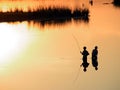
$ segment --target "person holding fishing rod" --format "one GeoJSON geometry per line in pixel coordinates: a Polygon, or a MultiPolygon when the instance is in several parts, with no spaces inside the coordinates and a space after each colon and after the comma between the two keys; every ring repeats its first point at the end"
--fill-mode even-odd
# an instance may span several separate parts
{"type": "Polygon", "coordinates": [[[80,51],[80,52],[83,56],[82,61],[83,59],[83,62],[81,66],[85,67],[84,68],[83,71],[86,72],[87,71],[86,67],[87,68],[89,64],[87,61],[87,57],[89,54],[88,50],[87,52],[85,45],[83,48],[83,52],[80,51]]]}

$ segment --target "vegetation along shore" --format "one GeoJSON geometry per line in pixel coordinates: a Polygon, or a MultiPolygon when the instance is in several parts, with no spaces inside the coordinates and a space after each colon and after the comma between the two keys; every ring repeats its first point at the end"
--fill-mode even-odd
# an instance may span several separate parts
{"type": "Polygon", "coordinates": [[[51,8],[43,8],[35,10],[31,11],[33,10],[27,10],[29,11],[25,12],[21,10],[15,9],[17,10],[4,12],[0,11],[0,22],[9,22],[18,21],[33,20],[38,20],[42,21],[47,20],[52,20],[64,18],[79,18],[87,20],[89,17],[89,10],[87,9],[77,9],[73,10],[66,8],[59,8],[55,7],[57,8],[53,8],[49,7],[51,8]]]}

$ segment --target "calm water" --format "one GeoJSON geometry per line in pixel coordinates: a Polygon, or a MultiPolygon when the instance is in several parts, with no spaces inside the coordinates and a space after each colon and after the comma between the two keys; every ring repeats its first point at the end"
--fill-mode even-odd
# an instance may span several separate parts
{"type": "MultiPolygon", "coordinates": [[[[111,4],[103,4],[104,0],[94,0],[93,6],[89,5],[88,0],[84,1],[86,7],[90,8],[90,18],[89,22],[80,21],[76,21],[72,20],[72,21],[59,24],[60,23],[46,23],[42,24],[36,21],[26,22],[28,21],[20,22],[16,22],[12,23],[2,22],[0,24],[0,78],[0,90],[120,90],[120,61],[120,21],[120,8],[117,8],[111,4]],[[90,54],[88,57],[88,61],[90,64],[88,68],[87,67],[87,72],[83,72],[83,67],[80,67],[82,60],[81,61],[82,56],[79,52],[80,50],[82,51],[83,46],[87,46],[87,50],[88,50],[90,54]],[[95,71],[94,67],[92,67],[91,60],[91,52],[95,45],[97,45],[99,50],[98,59],[99,62],[98,71],[95,71]]],[[[21,1],[21,4],[19,1],[14,2],[15,8],[19,2],[20,7],[23,2],[25,7],[29,7],[27,5],[33,6],[39,2],[33,1],[26,4],[26,1],[21,1]]],[[[9,1],[1,1],[0,7],[7,7],[5,3],[9,1]]],[[[62,0],[54,4],[64,5],[62,0]]],[[[72,5],[67,7],[74,6],[73,0],[71,0],[70,5],[72,5]]],[[[51,0],[41,1],[47,4],[52,4],[47,2],[51,0]]],[[[105,2],[111,2],[111,0],[106,0],[105,2]]],[[[0,10],[6,10],[5,8],[0,10]]],[[[11,3],[10,4],[11,7],[11,3]]]]}

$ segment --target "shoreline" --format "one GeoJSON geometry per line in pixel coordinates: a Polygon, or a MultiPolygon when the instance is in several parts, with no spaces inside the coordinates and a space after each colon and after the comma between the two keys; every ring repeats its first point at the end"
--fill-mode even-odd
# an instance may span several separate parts
{"type": "Polygon", "coordinates": [[[24,12],[21,10],[16,9],[15,11],[1,12],[0,13],[0,22],[10,22],[19,21],[34,20],[38,20],[42,21],[59,19],[64,18],[68,19],[69,18],[79,18],[84,20],[85,18],[85,20],[89,18],[89,10],[87,9],[77,9],[73,10],[73,11],[67,8],[48,8],[46,9],[42,8],[44,9],[39,9],[32,11],[30,10],[26,12],[24,12]]]}

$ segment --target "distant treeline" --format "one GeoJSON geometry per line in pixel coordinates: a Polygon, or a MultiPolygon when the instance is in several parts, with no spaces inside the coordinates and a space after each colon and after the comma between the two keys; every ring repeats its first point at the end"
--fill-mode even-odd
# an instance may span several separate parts
{"type": "Polygon", "coordinates": [[[33,20],[47,21],[51,20],[60,19],[77,18],[88,20],[89,16],[89,10],[87,9],[77,9],[73,10],[66,8],[42,8],[40,9],[35,10],[31,11],[33,10],[27,10],[29,11],[25,12],[21,10],[16,9],[15,11],[11,11],[3,12],[1,10],[0,15],[0,22],[7,22],[18,21],[33,20]]]}

